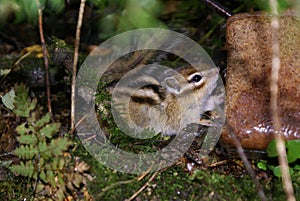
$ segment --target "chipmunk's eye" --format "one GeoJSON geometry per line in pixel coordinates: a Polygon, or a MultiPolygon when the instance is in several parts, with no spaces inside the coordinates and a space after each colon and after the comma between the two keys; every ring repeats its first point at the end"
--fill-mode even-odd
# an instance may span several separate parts
{"type": "Polygon", "coordinates": [[[202,76],[198,74],[194,75],[191,79],[191,82],[195,82],[195,83],[199,82],[202,78],[202,76]]]}

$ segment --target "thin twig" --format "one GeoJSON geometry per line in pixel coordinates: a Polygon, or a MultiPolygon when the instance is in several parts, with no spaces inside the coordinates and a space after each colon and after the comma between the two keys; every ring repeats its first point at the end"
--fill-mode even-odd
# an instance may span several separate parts
{"type": "MultiPolygon", "coordinates": [[[[137,191],[129,198],[124,200],[127,201],[131,201],[139,195],[143,190],[149,186],[151,182],[155,179],[157,175],[165,171],[171,167],[173,165],[166,167],[154,173],[146,183],[137,191]]],[[[140,175],[138,181],[139,181],[144,177],[151,171],[152,167],[152,166],[141,176],[140,175]]]]}
{"type": "Polygon", "coordinates": [[[115,186],[124,184],[128,184],[135,181],[140,181],[151,171],[152,167],[152,165],[146,172],[133,179],[124,181],[119,181],[108,186],[102,189],[102,192],[97,195],[98,198],[101,198],[104,194],[105,193],[110,189],[115,187],[115,186]]]}
{"type": "Polygon", "coordinates": [[[259,196],[262,201],[266,201],[267,199],[263,190],[263,189],[260,184],[250,163],[245,154],[241,144],[239,140],[235,134],[231,126],[227,121],[225,125],[226,125],[230,134],[230,136],[233,141],[233,142],[235,145],[240,158],[241,158],[247,171],[251,177],[251,178],[255,185],[259,196]]]}
{"type": "Polygon", "coordinates": [[[32,50],[30,51],[25,54],[14,63],[15,66],[19,64],[22,60],[29,56],[34,50],[32,50]]]}
{"type": "Polygon", "coordinates": [[[43,29],[43,20],[42,5],[40,4],[40,0],[36,0],[36,2],[38,6],[38,15],[39,29],[41,44],[43,52],[44,63],[45,69],[46,90],[47,97],[47,101],[48,111],[50,114],[52,120],[53,120],[53,116],[51,104],[51,99],[50,94],[51,96],[50,89],[49,71],[49,64],[47,54],[47,50],[44,36],[43,29]]]}
{"type": "Polygon", "coordinates": [[[148,168],[148,170],[138,177],[138,181],[140,181],[152,170],[153,166],[152,164],[151,167],[148,168]]]}
{"type": "Polygon", "coordinates": [[[279,112],[278,101],[279,97],[278,88],[278,83],[280,67],[280,55],[279,32],[279,27],[278,12],[277,7],[278,5],[276,0],[270,0],[269,2],[271,10],[272,16],[271,22],[272,36],[272,69],[271,73],[270,92],[270,108],[272,116],[274,130],[276,135],[276,146],[278,154],[278,158],[281,169],[283,185],[288,201],[296,201],[289,171],[289,167],[288,165],[286,152],[285,143],[281,134],[281,120],[279,116],[279,112]]]}
{"type": "Polygon", "coordinates": [[[115,187],[116,186],[126,184],[128,184],[138,180],[138,177],[136,177],[136,178],[124,181],[119,181],[112,184],[102,189],[101,193],[98,194],[97,197],[100,198],[109,190],[115,187]]]}
{"type": "Polygon", "coordinates": [[[229,162],[228,160],[222,160],[224,161],[219,161],[209,165],[208,167],[213,168],[218,166],[223,165],[229,162]]]}
{"type": "Polygon", "coordinates": [[[218,14],[227,19],[228,18],[232,16],[234,14],[231,11],[219,3],[213,0],[201,0],[203,1],[209,6],[215,10],[218,14]]]}
{"type": "Polygon", "coordinates": [[[80,40],[81,27],[82,25],[84,10],[86,0],[81,0],[78,19],[77,24],[76,33],[74,54],[73,67],[72,81],[71,92],[71,133],[73,133],[75,129],[75,96],[76,78],[77,70],[78,56],[80,40]]]}
{"type": "Polygon", "coordinates": [[[149,186],[152,181],[156,178],[157,174],[161,173],[159,172],[155,172],[147,182],[136,192],[129,198],[124,201],[131,201],[139,195],[143,190],[149,186]]]}

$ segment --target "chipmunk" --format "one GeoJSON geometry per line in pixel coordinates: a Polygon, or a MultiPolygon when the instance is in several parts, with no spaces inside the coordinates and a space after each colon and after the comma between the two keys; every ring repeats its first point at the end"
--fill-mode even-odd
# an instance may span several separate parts
{"type": "Polygon", "coordinates": [[[207,111],[213,111],[215,107],[223,102],[225,94],[211,95],[216,88],[219,75],[217,68],[208,68],[200,72],[191,66],[186,66],[175,69],[171,69],[154,64],[154,65],[141,66],[131,71],[122,78],[112,92],[112,107],[115,112],[114,116],[120,126],[132,129],[138,133],[146,129],[154,130],[155,134],[160,133],[164,136],[171,136],[177,134],[190,123],[196,123],[201,124],[200,119],[201,114],[207,111]]]}

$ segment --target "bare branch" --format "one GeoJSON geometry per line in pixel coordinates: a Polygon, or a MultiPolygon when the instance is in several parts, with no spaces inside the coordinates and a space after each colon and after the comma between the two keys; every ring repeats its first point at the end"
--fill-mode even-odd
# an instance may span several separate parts
{"type": "Polygon", "coordinates": [[[52,120],[53,120],[53,116],[51,104],[51,97],[50,88],[49,71],[49,63],[47,55],[47,50],[44,36],[43,29],[43,22],[42,9],[42,5],[41,5],[39,0],[36,0],[36,1],[38,8],[38,17],[39,29],[41,44],[43,52],[44,63],[45,69],[46,90],[47,97],[47,101],[48,111],[50,114],[52,120]]]}
{"type": "Polygon", "coordinates": [[[76,78],[77,70],[78,56],[80,40],[80,35],[83,18],[85,4],[86,0],[81,0],[78,19],[77,24],[76,32],[75,45],[74,53],[73,68],[72,80],[71,93],[71,133],[74,132],[75,127],[74,122],[75,124],[75,94],[76,78]]]}
{"type": "Polygon", "coordinates": [[[235,145],[239,156],[242,160],[247,171],[251,177],[252,180],[255,185],[258,192],[259,197],[262,201],[266,201],[267,199],[263,190],[263,189],[260,184],[252,167],[244,152],[244,150],[240,142],[240,141],[234,132],[232,127],[231,126],[227,121],[225,125],[227,126],[231,138],[232,138],[234,145],[235,145]]]}
{"type": "Polygon", "coordinates": [[[272,116],[274,130],[276,135],[276,146],[278,154],[278,158],[281,169],[282,176],[283,180],[283,186],[287,196],[287,201],[296,201],[294,194],[293,188],[289,171],[289,167],[288,165],[286,152],[285,143],[281,134],[282,127],[281,126],[281,120],[279,114],[278,100],[279,98],[278,87],[278,83],[280,67],[280,55],[279,32],[279,27],[278,12],[277,7],[278,5],[276,0],[270,0],[269,2],[271,10],[272,18],[271,22],[272,36],[272,69],[271,73],[270,92],[270,108],[272,116]]]}

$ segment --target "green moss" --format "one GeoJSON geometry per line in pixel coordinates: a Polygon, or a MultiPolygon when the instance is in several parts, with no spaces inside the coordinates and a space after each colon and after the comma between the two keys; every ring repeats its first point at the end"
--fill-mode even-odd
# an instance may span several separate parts
{"type": "MultiPolygon", "coordinates": [[[[225,200],[260,200],[255,186],[250,177],[242,170],[239,175],[227,174],[222,170],[203,170],[199,169],[193,172],[187,171],[184,163],[180,163],[164,170],[157,174],[156,176],[142,192],[137,195],[138,199],[143,200],[225,200]]],[[[106,167],[94,159],[82,149],[78,149],[79,152],[87,154],[82,158],[89,163],[94,180],[88,185],[90,194],[97,200],[124,200],[130,197],[146,184],[154,173],[147,174],[142,180],[138,181],[138,175],[120,173],[106,167]]],[[[268,199],[275,200],[287,200],[283,190],[281,180],[272,176],[271,178],[260,181],[268,199]]],[[[296,197],[299,197],[300,175],[296,175],[293,179],[293,183],[295,190],[296,197]]]]}

